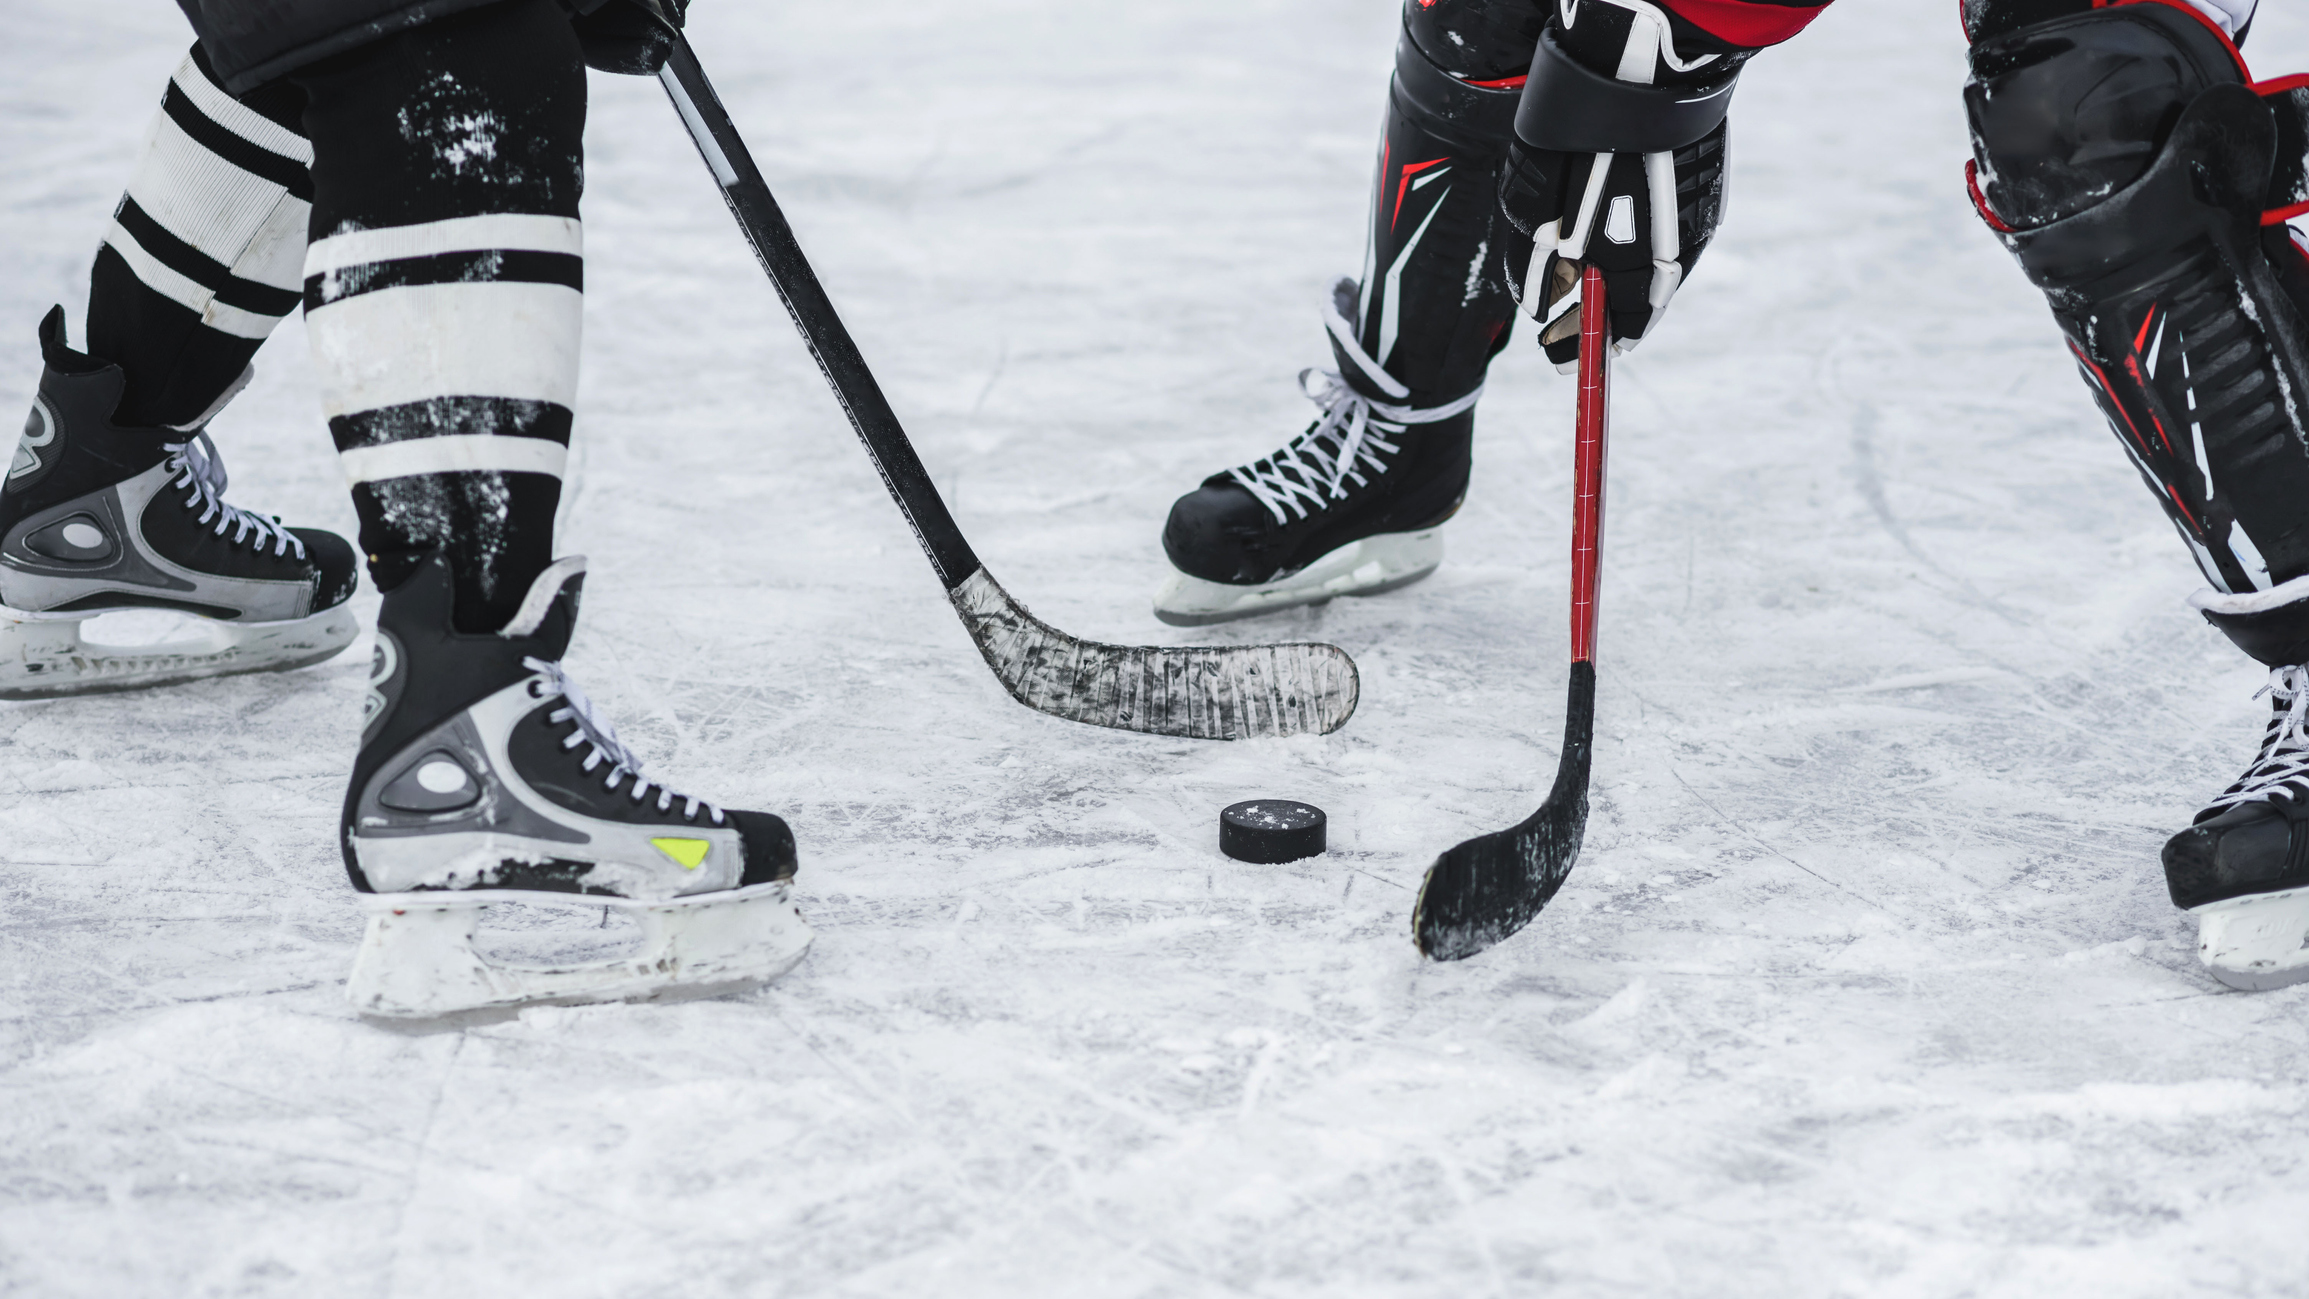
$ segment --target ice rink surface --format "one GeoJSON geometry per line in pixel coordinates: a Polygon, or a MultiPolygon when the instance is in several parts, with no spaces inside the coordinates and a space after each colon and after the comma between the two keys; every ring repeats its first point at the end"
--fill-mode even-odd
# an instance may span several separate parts
{"type": "MultiPolygon", "coordinates": [[[[1563,695],[1571,389],[1520,341],[1493,370],[1471,496],[1428,583],[1199,637],[1332,639],[1361,661],[1362,711],[1333,737],[1220,745],[1105,733],[1012,704],[981,666],[653,82],[596,77],[590,143],[587,373],[562,544],[594,563],[573,666],[627,736],[677,786],[794,821],[815,952],[779,985],[726,1001],[563,1009],[433,1033],[362,1023],[341,994],[360,922],[332,841],[369,655],[365,644],[317,670],[0,711],[0,1295],[365,1296],[2141,1296],[2309,1294],[2309,991],[2229,994],[2204,976],[2155,863],[2160,842],[2250,757],[2261,674],[2183,606],[2194,568],[2087,400],[2044,308],[1963,197],[1962,42],[1949,5],[1847,0],[1743,79],[1729,220],[1657,338],[1619,366],[1604,584],[1595,821],[1571,884],[1528,932],[1462,965],[1422,965],[1407,938],[1411,891],[1440,848],[1524,817],[1553,777],[1563,695]],[[1288,868],[1233,864],[1215,851],[1218,808],[1250,796],[1302,797],[1330,811],[1332,853],[1288,868]]],[[[1390,1],[716,3],[695,14],[700,52],[980,554],[1037,614],[1095,639],[1191,644],[1149,616],[1165,508],[1203,475],[1277,446],[1310,416],[1292,373],[1327,360],[1316,312],[1328,278],[1361,265],[1364,199],[1397,16],[1390,1]]],[[[22,410],[38,375],[32,327],[52,300],[81,315],[88,259],[187,31],[161,0],[11,0],[0,70],[0,410],[22,410]]],[[[294,320],[216,430],[240,504],[351,530],[294,320]]],[[[2309,17],[2272,3],[2248,47],[2263,75],[2309,67],[2309,17]]]]}

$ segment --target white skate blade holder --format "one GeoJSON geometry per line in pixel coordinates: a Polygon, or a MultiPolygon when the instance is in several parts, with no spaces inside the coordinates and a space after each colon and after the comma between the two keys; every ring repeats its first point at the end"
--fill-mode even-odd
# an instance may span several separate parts
{"type": "Polygon", "coordinates": [[[289,670],[321,662],[341,652],[359,633],[359,624],[342,604],[300,620],[240,623],[138,609],[126,617],[189,624],[163,640],[115,644],[88,639],[82,629],[100,614],[28,614],[0,607],[0,699],[23,700],[137,689],[229,674],[289,670]]]}
{"type": "Polygon", "coordinates": [[[790,883],[785,881],[658,901],[640,901],[601,895],[485,889],[361,895],[369,920],[346,990],[355,1010],[365,1015],[398,1019],[432,1018],[472,1010],[713,995],[767,982],[790,970],[806,953],[814,936],[790,900],[790,883]],[[629,954],[587,963],[533,964],[491,960],[476,947],[476,930],[485,907],[506,903],[622,911],[639,923],[640,942],[629,954]]]}
{"type": "Polygon", "coordinates": [[[2200,959],[2219,982],[2242,991],[2264,991],[2309,980],[2309,888],[2232,898],[2192,909],[2199,919],[2200,959]]]}
{"type": "Polygon", "coordinates": [[[1370,596],[1406,586],[1431,574],[1443,560],[1441,525],[1413,532],[1374,535],[1339,547],[1295,573],[1269,583],[1241,586],[1213,582],[1174,571],[1158,590],[1154,602],[1157,619],[1174,626],[1199,626],[1256,616],[1345,596],[1370,596]]]}

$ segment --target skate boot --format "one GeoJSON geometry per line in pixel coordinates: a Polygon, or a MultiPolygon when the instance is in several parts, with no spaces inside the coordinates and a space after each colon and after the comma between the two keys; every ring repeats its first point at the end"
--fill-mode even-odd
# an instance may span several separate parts
{"type": "Polygon", "coordinates": [[[379,1016],[416,1017],[544,1002],[592,1002],[726,991],[772,979],[800,961],[812,937],[788,898],[797,858],[791,831],[777,815],[720,809],[652,782],[560,665],[574,626],[584,560],[564,557],[538,576],[511,622],[498,633],[460,634],[452,626],[453,584],[448,564],[437,551],[383,599],[362,739],[340,823],[345,861],[370,919],[347,989],[358,1011],[379,1016]],[[476,924],[483,906],[511,902],[619,908],[640,924],[640,945],[627,956],[581,963],[516,964],[490,959],[475,947],[476,924]]]}
{"type": "Polygon", "coordinates": [[[111,422],[127,381],[121,369],[66,347],[61,308],[43,320],[40,335],[47,369],[0,493],[0,698],[19,699],[137,688],[224,674],[302,667],[334,656],[353,640],[358,625],[343,605],[355,588],[355,555],[349,543],[327,531],[289,527],[223,502],[227,476],[202,426],[233,394],[228,391],[202,419],[182,428],[122,428],[111,422]],[[201,619],[191,637],[144,645],[104,645],[84,640],[81,625],[102,613],[134,609],[171,610],[201,619]]]}
{"type": "Polygon", "coordinates": [[[1473,408],[1481,389],[1439,406],[1419,409],[1397,404],[1410,393],[1362,350],[1348,321],[1356,296],[1355,281],[1340,279],[1326,315],[1341,371],[1301,371],[1301,387],[1324,413],[1288,445],[1249,465],[1214,475],[1173,505],[1162,536],[1166,553],[1175,571],[1155,595],[1155,616],[1171,625],[1196,626],[1249,617],[1344,596],[1372,595],[1407,585],[1433,572],[1443,557],[1440,528],[1461,506],[1469,478],[1473,408]]]}
{"type": "Polygon", "coordinates": [[[2193,825],[2169,840],[2161,855],[2173,903],[2199,917],[2201,959],[2218,980],[2236,989],[2261,990],[2309,980],[2309,792],[2309,616],[2309,578],[2299,578],[2267,590],[2231,595],[2202,591],[2191,602],[2247,653],[2269,665],[2272,713],[2259,754],[2240,778],[2199,812],[2193,825]]]}

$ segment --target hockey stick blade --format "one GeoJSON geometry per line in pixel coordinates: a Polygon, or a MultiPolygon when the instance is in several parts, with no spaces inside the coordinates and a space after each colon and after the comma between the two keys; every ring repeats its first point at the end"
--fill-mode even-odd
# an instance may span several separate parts
{"type": "Polygon", "coordinates": [[[814,272],[685,37],[677,40],[659,77],[730,209],[988,665],[1015,700],[1041,712],[1081,723],[1183,738],[1230,739],[1332,732],[1346,723],[1359,700],[1359,677],[1352,659],[1339,647],[1317,643],[1182,648],[1117,646],[1077,639],[1033,617],[980,565],[814,272]]]}
{"type": "Polygon", "coordinates": [[[1579,858],[1586,823],[1592,748],[1595,675],[1591,663],[1572,664],[1563,749],[1554,787],[1540,808],[1516,827],[1472,838],[1444,852],[1429,870],[1414,908],[1414,934],[1421,954],[1438,961],[1461,960],[1487,949],[1523,928],[1553,899],[1579,858]]]}
{"type": "Polygon", "coordinates": [[[1413,913],[1414,940],[1422,954],[1434,960],[1458,960],[1480,953],[1523,928],[1552,900],[1578,860],[1586,825],[1592,754],[1596,679],[1594,665],[1608,416],[1608,322],[1602,273],[1590,266],[1579,284],[1581,337],[1575,458],[1571,592],[1571,662],[1563,744],[1554,786],[1539,809],[1516,827],[1467,840],[1441,855],[1424,879],[1413,913]]]}
{"type": "Polygon", "coordinates": [[[1034,618],[981,567],[949,595],[995,676],[1019,703],[1053,716],[1113,728],[1187,738],[1228,739],[1329,733],[1346,724],[1360,695],[1357,667],[1343,649],[1320,643],[1181,648],[1120,646],[1081,641],[1034,618]]]}

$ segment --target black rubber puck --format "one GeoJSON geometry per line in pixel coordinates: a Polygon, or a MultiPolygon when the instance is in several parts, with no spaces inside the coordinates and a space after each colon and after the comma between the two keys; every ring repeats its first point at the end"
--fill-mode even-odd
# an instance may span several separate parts
{"type": "Polygon", "coordinates": [[[1327,817],[1321,809],[1295,800],[1262,799],[1237,803],[1222,810],[1220,822],[1220,849],[1228,857],[1252,863],[1279,864],[1317,855],[1327,851],[1327,817]]]}

